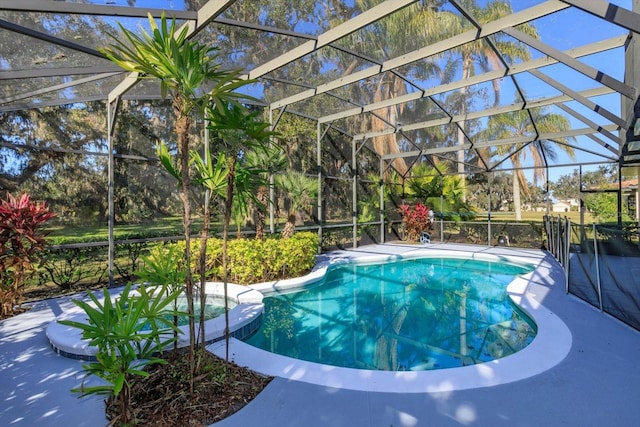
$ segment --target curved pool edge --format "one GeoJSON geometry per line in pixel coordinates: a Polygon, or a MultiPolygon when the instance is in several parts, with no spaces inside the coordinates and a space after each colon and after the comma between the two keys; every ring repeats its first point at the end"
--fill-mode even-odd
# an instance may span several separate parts
{"type": "MultiPolygon", "coordinates": [[[[453,257],[463,255],[478,259],[504,259],[508,261],[535,265],[534,271],[516,279],[507,287],[507,291],[514,302],[534,320],[538,329],[535,339],[521,351],[506,357],[489,362],[464,367],[425,371],[405,371],[397,372],[364,370],[338,367],[309,362],[275,354],[257,348],[236,339],[230,340],[229,353],[236,364],[247,367],[262,374],[329,387],[361,391],[403,393],[448,392],[458,390],[495,386],[528,378],[546,371],[560,363],[568,354],[572,344],[572,336],[570,330],[559,317],[543,305],[539,299],[545,297],[532,292],[532,285],[552,285],[564,283],[564,277],[558,269],[554,269],[546,258],[540,257],[534,262],[528,257],[498,253],[425,249],[415,249],[402,254],[383,254],[354,256],[351,252],[344,258],[342,251],[338,256],[308,275],[297,279],[259,284],[252,287],[266,294],[276,291],[289,290],[301,285],[315,282],[321,279],[332,264],[347,262],[377,262],[428,256],[446,256],[453,257]]],[[[226,351],[225,342],[217,342],[206,347],[215,354],[223,358],[226,351]]]]}
{"type": "MultiPolygon", "coordinates": [[[[78,306],[59,315],[47,325],[45,333],[51,347],[55,352],[65,357],[82,360],[94,361],[97,348],[89,345],[87,340],[82,339],[82,333],[80,329],[60,324],[58,320],[66,319],[81,322],[86,322],[86,314],[78,306]]],[[[259,328],[264,307],[262,303],[263,295],[259,292],[248,287],[235,284],[228,284],[228,298],[238,304],[229,310],[229,325],[231,336],[242,339],[247,337],[253,333],[259,328]]],[[[208,344],[224,339],[225,323],[224,315],[205,321],[205,339],[208,344]]],[[[224,284],[219,282],[206,282],[205,294],[219,297],[224,295],[224,284]]],[[[182,331],[178,339],[178,348],[189,346],[189,334],[188,325],[178,327],[182,331]]],[[[199,336],[199,326],[196,321],[196,336],[199,336]]],[[[113,293],[112,298],[117,297],[118,293],[113,293]]]]}

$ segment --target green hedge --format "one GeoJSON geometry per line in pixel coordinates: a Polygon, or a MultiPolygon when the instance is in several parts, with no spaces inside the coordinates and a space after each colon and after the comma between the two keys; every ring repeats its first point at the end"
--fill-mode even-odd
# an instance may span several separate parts
{"type": "MultiPolygon", "coordinates": [[[[314,267],[318,248],[318,237],[316,233],[306,232],[298,232],[288,239],[282,239],[278,237],[269,237],[263,240],[247,239],[228,240],[229,272],[228,280],[233,283],[244,284],[256,283],[300,276],[306,274],[314,267]]],[[[223,277],[222,264],[222,239],[209,237],[207,245],[206,275],[208,279],[221,281],[223,277]]],[[[192,242],[192,271],[198,271],[199,240],[195,238],[192,242]]],[[[184,249],[185,241],[181,241],[167,245],[177,245],[181,253],[184,249]]]]}

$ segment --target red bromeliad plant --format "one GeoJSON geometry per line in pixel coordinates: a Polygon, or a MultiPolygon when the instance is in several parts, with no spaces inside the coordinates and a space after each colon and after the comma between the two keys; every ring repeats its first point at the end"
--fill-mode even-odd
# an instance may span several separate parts
{"type": "Polygon", "coordinates": [[[37,259],[37,253],[44,248],[46,234],[39,228],[43,223],[54,216],[44,202],[40,203],[31,202],[28,193],[15,198],[12,194],[7,193],[7,200],[0,200],[0,319],[11,316],[20,305],[24,282],[35,270],[34,263],[37,259]]]}
{"type": "Polygon", "coordinates": [[[429,227],[429,213],[430,209],[425,205],[419,202],[412,206],[404,203],[400,206],[399,210],[403,218],[403,223],[405,234],[405,240],[410,240],[417,241],[420,237],[420,233],[428,229],[429,227]]]}

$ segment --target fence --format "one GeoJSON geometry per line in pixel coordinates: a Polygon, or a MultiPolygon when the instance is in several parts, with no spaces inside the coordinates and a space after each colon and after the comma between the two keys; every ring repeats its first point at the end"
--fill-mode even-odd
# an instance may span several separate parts
{"type": "Polygon", "coordinates": [[[545,221],[545,228],[549,243],[549,250],[564,267],[567,280],[567,291],[635,328],[640,330],[640,247],[638,225],[621,226],[611,225],[588,225],[571,224],[567,219],[547,217],[545,221]]]}

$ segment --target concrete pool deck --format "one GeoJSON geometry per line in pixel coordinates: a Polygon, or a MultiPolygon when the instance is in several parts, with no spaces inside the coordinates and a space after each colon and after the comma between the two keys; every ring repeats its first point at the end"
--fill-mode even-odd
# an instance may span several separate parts
{"type": "MultiPolygon", "coordinates": [[[[215,426],[305,426],[385,427],[393,426],[635,426],[640,424],[640,333],[566,293],[564,283],[534,283],[529,290],[536,301],[556,315],[567,325],[572,337],[571,347],[565,357],[556,365],[533,376],[499,385],[454,390],[411,393],[360,391],[314,384],[278,377],[254,400],[238,412],[215,426]]],[[[44,330],[49,321],[74,306],[68,297],[37,302],[28,313],[0,322],[0,426],[103,426],[107,424],[101,399],[94,397],[80,399],[68,390],[79,385],[81,362],[59,356],[49,347],[44,330]]],[[[442,250],[457,250],[543,259],[551,266],[552,273],[562,277],[561,269],[549,255],[541,251],[512,248],[488,248],[484,246],[433,244],[427,247],[442,250]]],[[[379,254],[402,253],[424,247],[389,244],[369,246],[341,252],[338,256],[347,257],[363,253],[379,254]]]]}

